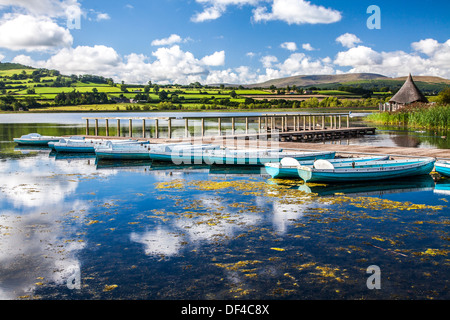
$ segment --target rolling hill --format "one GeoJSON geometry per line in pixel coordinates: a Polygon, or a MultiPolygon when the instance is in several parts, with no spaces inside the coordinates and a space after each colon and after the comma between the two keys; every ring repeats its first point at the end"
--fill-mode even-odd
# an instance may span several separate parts
{"type": "MultiPolygon", "coordinates": [[[[314,86],[317,87],[322,87],[326,86],[330,88],[334,88],[341,85],[354,85],[360,83],[362,84],[367,83],[386,86],[398,85],[403,84],[407,76],[399,78],[390,78],[384,75],[367,73],[354,73],[352,74],[326,75],[302,75],[278,79],[274,79],[263,83],[247,85],[244,87],[251,88],[268,88],[272,86],[279,88],[283,88],[287,86],[308,87],[314,86]]],[[[420,82],[432,84],[450,84],[450,80],[438,77],[426,76],[413,76],[415,81],[420,83],[420,82]]]]}

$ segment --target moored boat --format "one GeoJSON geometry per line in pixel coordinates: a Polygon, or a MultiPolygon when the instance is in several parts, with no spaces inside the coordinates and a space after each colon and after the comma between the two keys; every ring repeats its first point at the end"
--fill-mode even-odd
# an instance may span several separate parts
{"type": "Polygon", "coordinates": [[[251,151],[244,150],[238,151],[225,149],[227,150],[217,150],[208,152],[208,163],[216,165],[248,165],[263,166],[267,163],[275,163],[280,162],[281,159],[289,157],[301,161],[323,159],[335,159],[335,152],[306,152],[263,150],[249,150],[251,151]]]}
{"type": "Polygon", "coordinates": [[[62,137],[48,136],[43,136],[37,133],[29,133],[31,134],[24,135],[19,138],[14,138],[13,141],[18,144],[20,145],[37,146],[48,146],[49,141],[50,142],[56,142],[63,138],[62,137]]]}
{"type": "Polygon", "coordinates": [[[207,145],[177,144],[168,144],[164,145],[157,146],[151,149],[149,153],[150,159],[157,161],[171,162],[178,165],[181,164],[202,164],[207,163],[208,150],[216,150],[220,149],[220,145],[213,145],[205,144],[207,145]]]}
{"type": "Polygon", "coordinates": [[[450,161],[446,161],[440,160],[435,163],[435,171],[441,175],[446,177],[450,177],[450,161]]]}
{"type": "Polygon", "coordinates": [[[147,143],[125,144],[115,144],[108,140],[105,144],[99,145],[94,147],[97,159],[124,160],[145,160],[149,159],[149,153],[151,145],[147,143]]]}
{"type": "MultiPolygon", "coordinates": [[[[266,163],[265,168],[266,172],[274,178],[281,179],[299,179],[298,167],[303,166],[313,166],[315,161],[315,160],[298,161],[292,158],[283,158],[280,162],[276,163],[266,163]]],[[[351,158],[329,159],[328,161],[335,166],[343,167],[345,166],[349,167],[353,165],[353,163],[357,163],[375,161],[388,160],[390,156],[386,155],[381,155],[383,156],[365,157],[351,158]]]]}
{"type": "Polygon", "coordinates": [[[376,161],[357,163],[351,167],[336,167],[328,161],[324,160],[319,160],[315,162],[313,167],[305,166],[298,167],[298,175],[306,182],[338,182],[360,181],[381,180],[430,174],[435,165],[436,159],[432,158],[419,158],[415,159],[397,160],[376,161]]]}
{"type": "Polygon", "coordinates": [[[114,144],[132,144],[149,143],[147,142],[140,142],[137,140],[130,140],[132,139],[126,140],[71,140],[61,139],[60,141],[53,144],[55,151],[59,153],[95,153],[95,147],[101,146],[105,146],[108,142],[114,144]]]}

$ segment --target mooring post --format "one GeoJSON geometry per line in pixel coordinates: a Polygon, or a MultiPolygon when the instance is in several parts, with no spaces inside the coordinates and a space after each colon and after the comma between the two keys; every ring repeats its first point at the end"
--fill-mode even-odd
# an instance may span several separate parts
{"type": "Polygon", "coordinates": [[[303,131],[306,131],[306,116],[303,116],[303,131]]]}
{"type": "Polygon", "coordinates": [[[185,118],[185,138],[188,138],[189,136],[189,129],[188,122],[188,118],[185,118]]]}
{"type": "Polygon", "coordinates": [[[325,116],[322,116],[322,130],[326,129],[325,128],[325,116]]]}
{"type": "Polygon", "coordinates": [[[245,118],[246,122],[246,134],[248,134],[249,124],[249,120],[248,122],[249,118],[247,117],[245,118]]]}
{"type": "Polygon", "coordinates": [[[120,137],[121,133],[120,119],[117,119],[117,129],[116,136],[119,137],[120,137]]]}
{"type": "Polygon", "coordinates": [[[330,129],[333,129],[333,117],[334,116],[330,115],[330,129]]]}
{"type": "Polygon", "coordinates": [[[129,137],[132,137],[133,136],[132,131],[132,119],[129,119],[129,137]]]}
{"type": "Polygon", "coordinates": [[[221,136],[222,135],[221,130],[221,117],[218,117],[218,136],[221,136]]]}
{"type": "Polygon", "coordinates": [[[95,136],[98,136],[98,119],[95,119],[95,136]]]}
{"type": "Polygon", "coordinates": [[[155,138],[159,138],[159,120],[157,119],[155,119],[155,138]]]}
{"type": "Polygon", "coordinates": [[[144,119],[142,119],[143,123],[142,124],[142,136],[144,139],[146,134],[145,133],[146,124],[146,120],[144,119]]]}
{"type": "Polygon", "coordinates": [[[232,126],[231,131],[232,129],[232,135],[236,134],[235,133],[235,119],[233,116],[231,120],[232,120],[232,126]]]}
{"type": "Polygon", "coordinates": [[[173,130],[171,130],[172,126],[172,122],[170,117],[168,120],[168,138],[171,139],[172,137],[171,131],[173,130]]]}
{"type": "Polygon", "coordinates": [[[350,115],[347,115],[347,128],[350,128],[350,115]]]}
{"type": "Polygon", "coordinates": [[[261,134],[261,118],[259,115],[258,120],[258,133],[261,134]]]}
{"type": "Polygon", "coordinates": [[[106,124],[105,122],[106,130],[106,135],[108,138],[109,134],[109,119],[105,119],[106,124]]]}
{"type": "Polygon", "coordinates": [[[201,118],[201,137],[204,137],[205,128],[204,127],[205,123],[204,118],[201,118]]]}
{"type": "Polygon", "coordinates": [[[339,129],[341,129],[341,115],[338,116],[339,120],[339,129]]]}
{"type": "Polygon", "coordinates": [[[89,119],[86,119],[86,136],[89,136],[89,119]]]}

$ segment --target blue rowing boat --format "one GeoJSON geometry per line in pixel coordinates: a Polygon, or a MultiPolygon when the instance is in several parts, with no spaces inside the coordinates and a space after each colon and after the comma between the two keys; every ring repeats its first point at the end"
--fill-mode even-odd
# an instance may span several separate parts
{"type": "Polygon", "coordinates": [[[157,145],[152,147],[149,153],[149,157],[154,161],[172,162],[177,165],[202,164],[207,163],[207,151],[220,149],[220,146],[216,145],[203,145],[181,144],[168,144],[164,145],[157,145]]]}
{"type": "Polygon", "coordinates": [[[435,171],[441,175],[446,177],[450,177],[450,161],[446,161],[440,160],[435,163],[435,171]]]}
{"type": "Polygon", "coordinates": [[[63,138],[61,137],[47,136],[43,136],[37,133],[33,133],[25,135],[24,135],[19,138],[14,138],[13,141],[19,145],[36,146],[48,146],[49,141],[50,142],[56,142],[63,138]]]}
{"type": "Polygon", "coordinates": [[[335,159],[335,152],[294,152],[274,150],[233,150],[227,149],[225,150],[215,150],[208,153],[208,163],[215,165],[246,165],[263,166],[267,163],[275,163],[280,162],[281,159],[286,158],[292,158],[301,161],[323,159],[335,159]]]}
{"type": "Polygon", "coordinates": [[[136,140],[99,140],[91,139],[93,140],[88,139],[82,140],[71,140],[61,139],[60,141],[53,144],[53,147],[57,153],[95,153],[95,147],[104,146],[109,143],[118,144],[131,144],[150,143],[148,142],[140,142],[136,140]]]}
{"type": "Polygon", "coordinates": [[[110,141],[105,143],[107,144],[95,146],[95,153],[98,160],[150,160],[149,155],[151,145],[145,142],[141,143],[131,144],[115,144],[110,141]]]}
{"type": "Polygon", "coordinates": [[[356,163],[351,167],[334,167],[333,164],[325,160],[319,160],[315,162],[313,167],[301,166],[297,169],[300,178],[307,182],[340,182],[381,180],[430,174],[435,165],[436,159],[432,158],[420,158],[418,159],[397,160],[375,161],[360,163],[356,163]]]}
{"type": "MultiPolygon", "coordinates": [[[[283,158],[280,162],[276,163],[266,163],[265,168],[266,172],[273,178],[280,179],[299,179],[298,167],[303,166],[313,166],[315,161],[316,160],[298,161],[292,158],[283,158]]],[[[345,166],[350,167],[354,163],[376,161],[384,160],[388,160],[390,156],[376,156],[372,157],[346,158],[337,159],[333,159],[327,160],[331,163],[336,167],[337,166],[341,167],[345,166]]]]}

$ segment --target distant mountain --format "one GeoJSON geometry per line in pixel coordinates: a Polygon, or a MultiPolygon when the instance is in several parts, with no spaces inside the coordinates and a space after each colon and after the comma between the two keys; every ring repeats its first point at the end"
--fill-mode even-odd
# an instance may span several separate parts
{"type": "Polygon", "coordinates": [[[261,87],[264,88],[268,88],[273,85],[278,88],[282,88],[288,86],[292,86],[294,85],[298,87],[316,86],[322,84],[340,84],[350,82],[365,80],[385,80],[390,78],[379,74],[363,73],[353,73],[351,74],[327,75],[302,75],[270,80],[263,83],[247,85],[244,87],[251,88],[261,87]]]}

